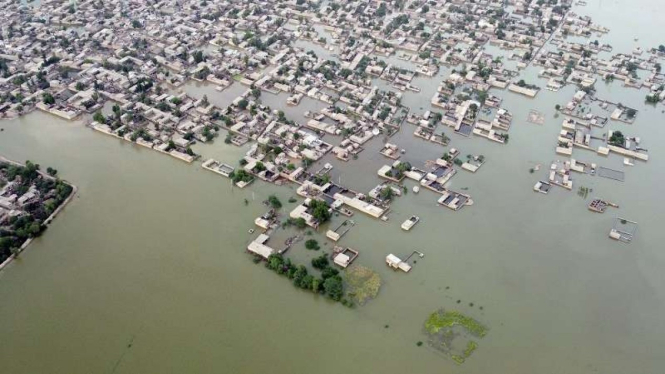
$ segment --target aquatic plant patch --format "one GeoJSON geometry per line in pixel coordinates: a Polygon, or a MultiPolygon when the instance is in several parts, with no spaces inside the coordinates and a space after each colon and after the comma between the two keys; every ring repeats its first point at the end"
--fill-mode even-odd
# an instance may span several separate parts
{"type": "Polygon", "coordinates": [[[376,272],[366,267],[360,266],[352,266],[345,271],[345,278],[347,294],[348,298],[357,302],[358,304],[363,305],[369,300],[375,298],[378,294],[381,284],[381,278],[376,272]]]}
{"type": "Polygon", "coordinates": [[[428,342],[431,347],[445,354],[459,364],[465,362],[478,347],[478,343],[473,339],[479,339],[485,336],[488,332],[488,328],[476,320],[457,311],[446,311],[441,309],[432,313],[425,322],[424,329],[428,337],[428,342]]]}

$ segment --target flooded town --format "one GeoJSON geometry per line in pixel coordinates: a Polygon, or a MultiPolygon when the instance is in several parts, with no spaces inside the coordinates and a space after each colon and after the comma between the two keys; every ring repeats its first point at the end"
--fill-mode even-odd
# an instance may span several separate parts
{"type": "MultiPolygon", "coordinates": [[[[629,5],[575,0],[482,1],[287,1],[233,2],[222,0],[135,1],[11,1],[3,1],[0,52],[0,297],[11,302],[0,308],[0,316],[31,313],[0,324],[0,332],[13,336],[42,318],[49,336],[38,349],[48,351],[58,344],[63,355],[41,362],[26,362],[28,343],[3,350],[13,372],[75,372],[216,371],[228,364],[234,373],[269,370],[268,359],[289,356],[283,372],[313,371],[296,350],[323,357],[361,349],[360,368],[325,357],[325,372],[419,371],[534,372],[560,365],[569,373],[659,373],[665,362],[642,348],[662,346],[665,327],[658,317],[665,308],[661,270],[665,259],[656,249],[664,238],[660,229],[663,152],[658,145],[665,119],[665,41],[616,14],[629,5]],[[66,302],[92,314],[68,321],[72,329],[119,325],[107,343],[67,343],[44,314],[66,302]],[[38,285],[30,286],[28,296],[13,288],[39,270],[44,282],[73,290],[49,301],[39,299],[38,285]],[[202,336],[207,345],[196,364],[193,347],[155,367],[148,363],[163,357],[156,347],[174,353],[173,338],[186,345],[202,336]],[[300,344],[313,334],[340,334],[340,346],[329,340],[317,348],[300,344]],[[288,315],[281,326],[268,325],[264,311],[281,309],[288,315]],[[205,326],[192,319],[171,333],[166,328],[190,312],[199,315],[205,326]],[[406,353],[406,358],[384,361],[368,348],[406,353]],[[266,352],[265,360],[248,361],[250,345],[266,352]],[[72,365],[72,347],[85,351],[86,360],[72,365]],[[304,331],[301,324],[320,324],[325,317],[331,324],[304,331]],[[103,348],[109,352],[102,360],[94,357],[103,348]],[[543,357],[527,362],[524,354],[543,357]]],[[[658,2],[642,0],[639,17],[651,17],[658,2]]],[[[45,332],[29,330],[35,340],[45,332]]]]}

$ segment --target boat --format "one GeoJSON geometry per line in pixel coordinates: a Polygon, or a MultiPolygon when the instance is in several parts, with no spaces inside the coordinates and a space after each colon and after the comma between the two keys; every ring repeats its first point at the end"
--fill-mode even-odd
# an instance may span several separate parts
{"type": "Polygon", "coordinates": [[[419,222],[420,218],[416,216],[412,216],[404,222],[401,226],[402,229],[406,231],[408,231],[419,222]]]}
{"type": "Polygon", "coordinates": [[[414,193],[418,193],[420,190],[419,185],[418,187],[417,185],[413,187],[413,191],[414,193]]]}

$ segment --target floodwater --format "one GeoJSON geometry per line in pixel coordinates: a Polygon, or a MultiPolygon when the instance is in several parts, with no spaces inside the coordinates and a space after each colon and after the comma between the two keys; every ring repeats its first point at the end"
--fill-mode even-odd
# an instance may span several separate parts
{"type": "MultiPolygon", "coordinates": [[[[555,117],[554,104],[566,104],[575,89],[570,86],[556,93],[542,90],[534,100],[494,90],[514,116],[509,145],[498,145],[481,138],[449,135],[461,154],[484,154],[488,162],[475,174],[458,171],[450,187],[468,190],[476,203],[456,213],[436,205],[437,195],[426,190],[397,199],[388,223],[354,215],[357,225],[340,242],[361,251],[357,262],[377,270],[385,282],[377,299],[352,310],[298,289],[252,260],[243,250],[253,236],[247,232],[265,208],[260,202],[275,192],[289,211],[293,188],[256,183],[246,190],[233,189],[227,179],[152,151],[95,132],[76,122],[68,122],[40,113],[0,123],[0,154],[57,168],[62,176],[79,186],[79,195],[17,261],[0,273],[0,334],[6,342],[0,352],[4,373],[340,373],[645,373],[662,373],[665,366],[665,295],[663,205],[660,188],[664,183],[665,151],[657,142],[665,136],[663,106],[644,106],[645,92],[597,82],[598,95],[639,109],[634,125],[611,122],[605,127],[640,136],[651,158],[627,170],[619,156],[602,157],[577,149],[574,158],[626,171],[625,183],[591,176],[576,176],[575,185],[593,188],[592,194],[617,203],[622,207],[601,215],[588,212],[585,199],[556,187],[548,196],[531,192],[552,159],[562,117],[555,117]],[[490,331],[471,358],[461,366],[417,341],[426,341],[421,328],[428,314],[441,307],[460,310],[489,326],[490,331]],[[606,237],[616,215],[639,222],[638,234],[632,244],[621,244],[606,237]],[[409,274],[392,272],[383,263],[387,253],[405,255],[416,249],[426,253],[409,274]],[[540,110],[547,119],[543,126],[526,122],[530,109],[540,110]],[[413,213],[422,221],[407,234],[398,226],[413,213]],[[535,164],[544,165],[540,172],[528,173],[535,164]]],[[[615,44],[615,52],[629,52],[639,42],[644,48],[662,43],[649,28],[636,28],[634,18],[655,24],[656,0],[633,6],[602,0],[577,9],[614,31],[599,40],[615,44]]],[[[377,153],[381,140],[375,138],[356,160],[344,164],[331,158],[334,179],[355,190],[366,192],[380,182],[375,170],[390,161],[377,153]]],[[[408,124],[389,141],[407,150],[403,158],[417,165],[442,154],[446,148],[413,137],[413,126],[408,124]]],[[[247,150],[223,144],[223,134],[215,143],[195,146],[204,155],[235,164],[247,150]]],[[[221,106],[234,96],[190,85],[187,90],[221,106]]],[[[405,93],[417,113],[429,109],[429,96],[405,93]]],[[[303,263],[320,253],[307,252],[301,242],[288,255],[303,263]]],[[[430,93],[440,82],[423,80],[416,85],[430,93]]],[[[524,80],[536,81],[537,67],[523,71],[524,80]]],[[[279,231],[273,240],[276,247],[291,233],[279,231]]],[[[303,101],[301,111],[316,109],[317,102],[303,101]]],[[[320,243],[327,242],[321,234],[314,234],[320,243]]]]}

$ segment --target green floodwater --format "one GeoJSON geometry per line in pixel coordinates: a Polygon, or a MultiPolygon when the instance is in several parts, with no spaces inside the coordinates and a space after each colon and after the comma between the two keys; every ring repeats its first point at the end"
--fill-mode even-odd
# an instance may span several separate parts
{"type": "MultiPolygon", "coordinates": [[[[594,188],[589,197],[600,196],[621,205],[602,215],[588,212],[585,199],[557,187],[548,195],[532,193],[532,185],[546,175],[563,117],[554,118],[554,104],[565,104],[572,96],[573,86],[555,93],[544,90],[533,100],[494,89],[514,116],[509,145],[501,146],[480,138],[451,135],[451,145],[465,154],[485,154],[487,162],[475,175],[461,171],[452,180],[453,189],[467,188],[476,203],[456,213],[436,205],[437,195],[426,190],[397,199],[387,224],[355,214],[357,225],[340,242],[361,252],[357,262],[378,271],[385,282],[377,299],[353,310],[295,288],[285,279],[253,263],[243,248],[254,237],[246,232],[265,209],[260,202],[273,192],[283,200],[286,215],[293,205],[286,202],[294,193],[293,186],[279,187],[257,182],[245,190],[233,189],[225,178],[158,153],[92,131],[79,122],[68,122],[40,113],[0,123],[0,154],[18,161],[30,160],[59,169],[61,175],[79,187],[79,194],[17,261],[0,273],[0,335],[5,340],[0,352],[3,373],[407,373],[662,373],[665,367],[665,298],[663,204],[660,188],[664,183],[665,152],[659,143],[665,135],[663,106],[644,106],[645,92],[597,82],[597,96],[620,101],[641,111],[634,126],[610,122],[606,128],[641,137],[651,159],[627,169],[617,155],[601,158],[590,152],[575,149],[574,158],[626,171],[625,183],[574,174],[576,185],[594,188]],[[422,325],[430,313],[441,308],[459,311],[490,327],[475,353],[461,366],[418,341],[426,341],[422,325]],[[627,246],[606,237],[617,215],[639,222],[636,240],[627,246]],[[383,263],[387,253],[406,255],[416,248],[426,254],[408,274],[392,272],[383,263]],[[525,122],[529,110],[538,109],[547,116],[544,126],[525,122]],[[407,234],[398,226],[413,213],[422,221],[407,234]],[[540,162],[542,171],[530,174],[527,169],[540,162]]],[[[655,32],[659,2],[643,0],[636,6],[602,0],[577,9],[613,31],[599,40],[613,44],[615,53],[664,43],[655,32]]],[[[334,165],[333,178],[354,189],[365,192],[380,182],[375,170],[389,161],[377,153],[381,141],[376,138],[356,160],[345,164],[326,157],[334,165]]],[[[411,124],[390,140],[408,151],[402,158],[413,162],[439,157],[445,148],[414,138],[411,124]]],[[[234,164],[246,150],[223,144],[223,136],[212,144],[195,146],[205,158],[212,157],[234,164]]],[[[403,101],[419,112],[429,109],[429,100],[440,80],[416,79],[421,94],[407,93],[403,101]]],[[[241,90],[219,92],[190,83],[186,90],[222,106],[241,90]]],[[[317,255],[298,244],[288,254],[302,263],[317,255]]],[[[277,247],[292,233],[280,230],[270,241],[277,247]]],[[[312,110],[321,105],[308,99],[295,109],[312,110]]],[[[526,81],[536,81],[537,67],[522,72],[526,81]]],[[[264,101],[274,106],[286,99],[263,94],[264,101]]],[[[332,247],[320,233],[316,237],[327,251],[332,247]]]]}

